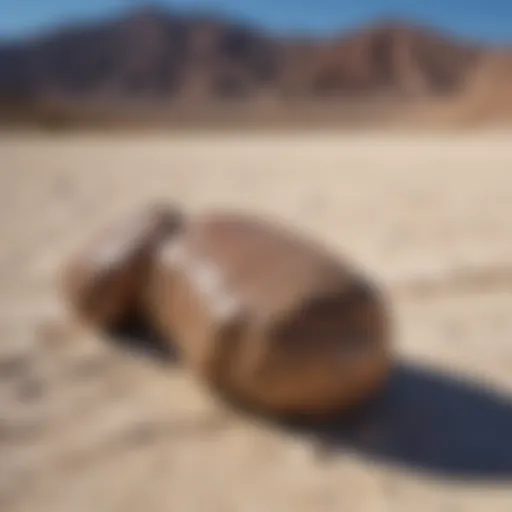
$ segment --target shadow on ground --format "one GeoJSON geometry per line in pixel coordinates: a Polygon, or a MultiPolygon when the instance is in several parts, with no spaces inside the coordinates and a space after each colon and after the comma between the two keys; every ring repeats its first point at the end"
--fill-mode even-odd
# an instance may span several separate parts
{"type": "Polygon", "coordinates": [[[327,451],[347,447],[379,459],[408,466],[412,468],[458,478],[512,478],[512,400],[477,384],[457,379],[450,375],[408,363],[398,365],[382,395],[352,418],[338,418],[313,425],[307,422],[288,424],[290,428],[315,437],[327,451]]]}
{"type": "Polygon", "coordinates": [[[145,320],[143,316],[136,314],[130,315],[121,323],[112,328],[107,334],[109,334],[108,339],[116,346],[139,356],[145,357],[153,361],[165,364],[176,364],[179,360],[179,355],[175,348],[174,344],[165,339],[145,320]]]}
{"type": "MultiPolygon", "coordinates": [[[[345,416],[314,423],[306,420],[276,421],[279,426],[313,439],[328,453],[351,449],[374,458],[445,476],[460,478],[495,479],[512,478],[512,400],[479,384],[465,381],[448,374],[407,362],[398,364],[381,396],[349,418],[345,416]]],[[[117,329],[115,338],[122,347],[167,364],[175,364],[179,359],[168,343],[157,336],[139,320],[135,319],[117,329]]]]}

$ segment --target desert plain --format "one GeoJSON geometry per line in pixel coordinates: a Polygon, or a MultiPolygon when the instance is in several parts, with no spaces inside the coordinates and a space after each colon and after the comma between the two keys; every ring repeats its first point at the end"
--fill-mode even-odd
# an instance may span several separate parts
{"type": "Polygon", "coordinates": [[[393,511],[508,512],[512,508],[512,134],[506,130],[425,133],[316,131],[249,133],[23,133],[0,133],[0,510],[7,512],[143,512],[288,512],[313,511],[382,512],[393,511]],[[58,277],[62,263],[97,229],[155,199],[177,203],[192,212],[213,208],[239,209],[281,220],[351,259],[371,275],[387,294],[392,307],[396,356],[400,366],[377,412],[342,436],[336,425],[314,428],[292,428],[247,415],[213,399],[178,366],[106,343],[102,336],[74,325],[59,294],[58,277]]]}

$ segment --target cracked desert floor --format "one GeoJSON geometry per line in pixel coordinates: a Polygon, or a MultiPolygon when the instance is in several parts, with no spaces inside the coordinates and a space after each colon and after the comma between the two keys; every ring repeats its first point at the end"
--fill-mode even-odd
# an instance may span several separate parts
{"type": "Polygon", "coordinates": [[[197,512],[338,512],[431,511],[510,512],[512,501],[512,133],[492,131],[454,134],[341,133],[139,134],[0,134],[0,510],[7,512],[197,512]],[[396,351],[402,365],[379,412],[349,435],[339,436],[334,425],[319,429],[292,429],[249,417],[212,399],[181,370],[115,347],[71,324],[57,290],[60,263],[98,228],[155,199],[176,202],[193,211],[216,207],[241,209],[281,219],[356,261],[387,291],[393,306],[396,351]]]}

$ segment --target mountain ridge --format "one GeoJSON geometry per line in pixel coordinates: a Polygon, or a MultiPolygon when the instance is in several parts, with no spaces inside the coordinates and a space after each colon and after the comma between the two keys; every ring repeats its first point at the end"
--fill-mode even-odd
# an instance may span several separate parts
{"type": "Polygon", "coordinates": [[[384,19],[327,37],[281,36],[244,22],[209,13],[185,13],[147,6],[129,11],[123,15],[93,22],[65,25],[21,42],[0,45],[0,103],[12,109],[28,102],[68,102],[79,104],[178,104],[197,109],[203,104],[229,102],[245,103],[266,98],[278,103],[301,102],[381,98],[404,101],[444,98],[462,94],[478,71],[497,50],[451,36],[435,28],[394,18],[384,19]]]}

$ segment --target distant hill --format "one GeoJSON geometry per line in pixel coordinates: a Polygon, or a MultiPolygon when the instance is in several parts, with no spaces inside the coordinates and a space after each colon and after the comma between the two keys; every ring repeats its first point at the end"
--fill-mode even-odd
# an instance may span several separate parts
{"type": "Polygon", "coordinates": [[[235,21],[207,16],[187,16],[162,9],[146,8],[132,11],[118,19],[58,29],[53,32],[21,43],[0,45],[0,102],[14,109],[28,102],[66,102],[74,104],[118,104],[123,110],[136,104],[166,105],[177,103],[197,108],[200,104],[229,100],[243,101],[267,97],[278,101],[377,97],[399,99],[442,97],[462,92],[490,51],[475,45],[457,40],[428,28],[397,22],[384,22],[332,38],[302,40],[272,35],[235,21]]]}

